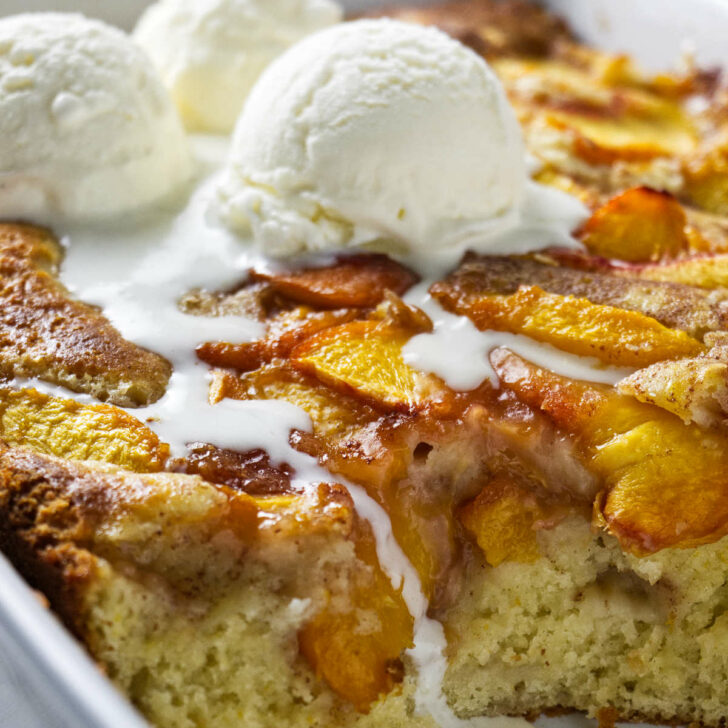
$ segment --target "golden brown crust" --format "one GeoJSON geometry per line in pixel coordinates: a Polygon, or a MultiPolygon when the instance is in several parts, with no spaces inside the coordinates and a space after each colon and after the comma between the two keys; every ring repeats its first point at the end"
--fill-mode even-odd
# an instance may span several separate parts
{"type": "MultiPolygon", "coordinates": [[[[257,498],[206,483],[198,477],[174,473],[138,474],[99,464],[70,462],[18,448],[9,448],[0,441],[0,548],[31,586],[43,591],[51,606],[75,634],[93,649],[93,621],[89,616],[96,591],[118,576],[145,584],[153,584],[157,594],[174,594],[178,603],[211,603],[238,579],[242,563],[275,564],[275,585],[287,584],[293,592],[304,591],[306,569],[305,552],[316,564],[316,555],[361,537],[351,498],[343,487],[329,484],[313,485],[306,493],[257,498]]],[[[341,554],[353,554],[347,547],[341,554]]]]}
{"type": "MultiPolygon", "coordinates": [[[[276,493],[257,496],[210,483],[197,476],[179,473],[135,473],[99,463],[69,461],[20,448],[10,448],[0,441],[0,531],[5,542],[22,543],[25,551],[44,562],[57,547],[75,545],[108,557],[133,561],[141,554],[144,568],[153,568],[149,554],[167,551],[171,554],[182,543],[188,545],[195,540],[208,541],[221,532],[230,532],[245,548],[325,533],[347,538],[351,535],[354,520],[352,499],[344,487],[334,484],[313,484],[303,492],[276,493]]],[[[64,571],[66,563],[50,559],[64,571]]],[[[12,547],[9,551],[11,559],[16,550],[12,547]]]]}
{"type": "Polygon", "coordinates": [[[724,426],[728,415],[728,364],[720,358],[705,356],[691,359],[659,362],[636,372],[618,383],[617,388],[623,394],[631,395],[639,401],[654,404],[680,417],[686,424],[693,422],[707,428],[724,426]]]}
{"type": "Polygon", "coordinates": [[[20,459],[17,468],[12,465],[11,451],[0,441],[0,549],[33,587],[40,589],[49,600],[53,608],[77,634],[82,634],[82,616],[77,608],[79,603],[78,591],[93,575],[96,559],[87,551],[75,544],[83,532],[81,517],[71,498],[50,479],[39,477],[37,469],[33,464],[38,456],[32,455],[20,459]]]}
{"type": "Polygon", "coordinates": [[[73,463],[20,448],[3,447],[0,457],[0,473],[3,477],[0,493],[0,512],[10,526],[35,548],[41,548],[44,542],[84,541],[91,537],[91,515],[96,513],[98,521],[109,513],[120,500],[117,490],[111,486],[134,481],[144,482],[142,476],[101,466],[97,469],[88,464],[73,463]]]}
{"type": "Polygon", "coordinates": [[[125,340],[99,311],[81,302],[73,300],[54,276],[61,258],[60,248],[49,232],[39,228],[24,225],[2,224],[0,228],[0,376],[38,377],[122,406],[136,406],[150,403],[162,397],[172,369],[164,359],[125,340]]]}

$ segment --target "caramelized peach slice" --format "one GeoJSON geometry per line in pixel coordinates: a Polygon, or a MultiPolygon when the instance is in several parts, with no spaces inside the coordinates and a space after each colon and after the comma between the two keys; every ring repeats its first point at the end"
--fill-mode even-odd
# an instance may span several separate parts
{"type": "Polygon", "coordinates": [[[287,401],[303,409],[312,419],[314,433],[327,437],[344,437],[355,428],[364,426],[380,416],[378,412],[357,398],[346,396],[336,392],[316,379],[294,369],[288,365],[269,365],[258,370],[238,376],[228,372],[214,371],[210,395],[211,401],[215,403],[227,398],[240,400],[257,399],[275,399],[287,401]]]}
{"type": "Polygon", "coordinates": [[[466,313],[476,306],[482,298],[496,294],[502,295],[514,293],[522,286],[537,286],[545,291],[562,296],[571,295],[590,302],[638,312],[657,320],[666,327],[680,329],[694,337],[701,338],[709,331],[728,329],[728,309],[712,292],[691,286],[675,283],[640,280],[629,273],[634,268],[621,266],[619,272],[616,266],[605,259],[569,251],[549,250],[529,257],[481,256],[470,254],[465,257],[457,270],[432,286],[431,292],[447,309],[466,313]]]}
{"type": "Polygon", "coordinates": [[[607,486],[606,494],[598,505],[605,523],[624,547],[639,555],[670,547],[688,548],[716,541],[728,533],[728,484],[726,477],[728,466],[728,440],[724,437],[706,432],[695,426],[686,426],[676,418],[667,419],[667,415],[659,420],[644,423],[604,444],[594,462],[605,474],[607,486]]]}
{"type": "Polygon", "coordinates": [[[581,231],[581,238],[590,253],[607,258],[614,258],[632,262],[653,261],[665,258],[673,258],[688,249],[688,240],[685,233],[686,215],[680,203],[671,195],[645,187],[637,187],[626,191],[612,199],[594,212],[581,231]]]}
{"type": "Polygon", "coordinates": [[[618,394],[612,387],[573,380],[537,366],[502,347],[491,354],[491,361],[502,384],[517,395],[519,399],[532,408],[544,412],[560,428],[580,438],[583,451],[590,456],[592,448],[598,447],[616,434],[627,431],[654,417],[673,418],[656,408],[637,402],[630,397],[618,394]]]}
{"type": "Polygon", "coordinates": [[[169,455],[169,450],[147,426],[121,409],[108,405],[84,405],[73,400],[46,395],[33,389],[13,390],[0,388],[0,439],[12,446],[27,447],[37,452],[73,460],[100,461],[116,465],[135,472],[152,472],[162,470],[169,455]]]}
{"type": "Polygon", "coordinates": [[[518,399],[533,409],[543,411],[559,427],[570,432],[579,431],[599,410],[605,403],[607,396],[607,389],[557,375],[550,371],[535,366],[505,348],[499,348],[490,353],[490,359],[497,373],[501,383],[517,395],[518,399]]]}
{"type": "MultiPolygon", "coordinates": [[[[577,355],[595,357],[608,364],[626,367],[642,367],[661,360],[700,354],[704,349],[702,344],[682,331],[670,329],[643,314],[614,307],[594,304],[585,299],[548,293],[537,286],[522,286],[516,293],[506,296],[485,296],[465,309],[455,306],[456,313],[468,315],[481,330],[491,329],[522,334],[577,355]]],[[[432,290],[446,307],[452,302],[439,295],[435,286],[432,290]]]]}
{"type": "MultiPolygon", "coordinates": [[[[339,484],[320,483],[311,485],[302,493],[288,493],[262,496],[226,490],[231,504],[245,510],[252,507],[256,513],[255,528],[247,530],[247,540],[253,539],[260,541],[280,542],[286,539],[309,538],[316,535],[342,535],[348,538],[354,538],[356,526],[356,516],[353,502],[347,490],[339,484]]],[[[231,516],[230,527],[235,530],[236,513],[232,511],[231,516]]]]}
{"type": "Polygon", "coordinates": [[[223,342],[207,342],[196,346],[196,354],[199,359],[211,366],[216,367],[236,369],[243,372],[257,369],[270,361],[274,357],[266,341],[245,342],[237,344],[223,342]]]}
{"type": "Polygon", "coordinates": [[[401,295],[417,282],[418,278],[413,272],[384,255],[358,255],[342,258],[332,266],[276,274],[254,271],[250,274],[252,279],[269,283],[279,294],[291,300],[319,308],[370,307],[377,305],[388,290],[401,295]]]}
{"type": "Polygon", "coordinates": [[[575,152],[587,162],[593,164],[610,164],[618,160],[634,161],[647,160],[657,157],[688,154],[695,148],[697,136],[693,125],[677,103],[637,89],[619,90],[610,98],[610,108],[604,109],[600,115],[557,109],[549,113],[549,119],[577,132],[575,152]]]}
{"type": "Polygon", "coordinates": [[[328,329],[310,338],[292,351],[291,360],[296,368],[312,374],[329,386],[389,410],[412,411],[441,400],[448,395],[445,386],[434,377],[417,372],[404,362],[402,348],[411,335],[405,330],[375,321],[362,321],[328,329]]]}
{"type": "Polygon", "coordinates": [[[585,463],[603,480],[604,490],[596,505],[596,519],[618,538],[623,548],[640,556],[670,547],[686,548],[715,541],[728,533],[728,437],[683,422],[666,411],[619,394],[609,388],[576,383],[520,360],[516,368],[513,354],[503,354],[493,362],[504,384],[517,393],[521,392],[531,406],[557,415],[556,424],[577,436],[585,463]],[[580,413],[580,407],[585,398],[589,405],[588,412],[580,413]],[[554,397],[561,401],[554,407],[554,397]]]}
{"type": "Polygon", "coordinates": [[[506,478],[499,478],[486,485],[478,496],[460,509],[459,516],[464,527],[476,540],[490,566],[497,566],[505,561],[528,562],[536,561],[541,555],[536,536],[536,523],[547,519],[548,514],[531,492],[506,478]]]}
{"type": "Polygon", "coordinates": [[[236,344],[221,342],[204,343],[196,348],[197,357],[213,367],[232,368],[242,371],[251,371],[271,362],[277,358],[287,358],[293,348],[314,334],[327,328],[356,319],[359,315],[356,311],[346,310],[315,312],[306,307],[299,307],[291,311],[285,311],[269,322],[266,336],[261,340],[236,344]]]}
{"type": "Polygon", "coordinates": [[[695,147],[697,136],[695,128],[676,100],[663,97],[647,87],[639,88],[633,84],[613,86],[603,83],[603,69],[589,69],[566,63],[562,60],[518,59],[495,60],[494,68],[502,79],[519,114],[528,119],[536,118],[567,135],[573,142],[573,151],[589,164],[610,164],[618,160],[637,162],[658,157],[689,154],[695,147]],[[526,75],[531,82],[527,85],[519,82],[526,75]]]}
{"type": "Polygon", "coordinates": [[[337,694],[349,701],[361,712],[368,712],[372,703],[381,695],[390,692],[403,675],[401,659],[403,651],[412,646],[413,620],[400,592],[394,589],[389,579],[379,567],[373,535],[367,525],[359,524],[360,533],[355,542],[357,557],[368,567],[352,575],[351,590],[342,606],[333,602],[311,620],[299,633],[299,645],[302,653],[319,676],[324,679],[337,694]]]}

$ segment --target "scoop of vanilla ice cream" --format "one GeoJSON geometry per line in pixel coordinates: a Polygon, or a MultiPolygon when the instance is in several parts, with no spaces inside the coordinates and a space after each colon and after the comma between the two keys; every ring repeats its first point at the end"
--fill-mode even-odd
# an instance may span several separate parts
{"type": "Polygon", "coordinates": [[[146,207],[169,195],[190,177],[191,163],[184,131],[176,112],[149,59],[123,32],[76,14],[34,13],[0,19],[0,209],[0,217],[51,223],[60,216],[79,220],[119,215],[146,207]]]}
{"type": "Polygon", "coordinates": [[[192,130],[227,133],[232,131],[245,99],[261,73],[274,59],[302,37],[342,20],[342,10],[334,0],[160,0],[143,14],[134,33],[135,38],[155,62],[179,109],[187,126],[192,130]]]}
{"type": "Polygon", "coordinates": [[[102,23],[71,14],[37,13],[6,17],[0,21],[0,217],[50,222],[58,218],[87,219],[118,215],[151,205],[172,193],[191,176],[191,163],[186,138],[180,120],[149,59],[124,33],[102,23]]]}
{"type": "Polygon", "coordinates": [[[520,128],[499,81],[481,57],[438,30],[385,19],[349,22],[305,38],[270,66],[251,93],[237,126],[229,168],[219,193],[220,218],[237,232],[250,235],[269,253],[280,255],[361,245],[382,238],[414,251],[466,245],[486,232],[518,205],[526,183],[525,155],[520,128]]]}

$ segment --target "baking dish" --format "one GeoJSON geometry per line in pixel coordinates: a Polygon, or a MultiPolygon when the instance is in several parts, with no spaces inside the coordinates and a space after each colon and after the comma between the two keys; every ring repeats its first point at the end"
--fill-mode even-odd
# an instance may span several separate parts
{"type": "MultiPolygon", "coordinates": [[[[9,728],[43,726],[115,726],[121,728],[145,725],[106,682],[80,648],[64,632],[3,560],[0,566],[0,659],[12,666],[7,676],[0,675],[0,724],[9,728]]],[[[722,47],[722,30],[728,27],[728,5],[716,0],[693,0],[689,5],[671,0],[642,0],[636,5],[625,0],[554,0],[550,5],[572,22],[588,41],[614,49],[626,50],[651,67],[658,67],[672,59],[692,42],[699,63],[720,64],[727,54],[722,47]]],[[[80,9],[129,26],[133,21],[133,15],[144,3],[134,2],[111,8],[108,14],[94,2],[19,3],[0,3],[1,12],[33,8],[80,9]]],[[[374,2],[347,3],[351,10],[374,6],[374,2]]]]}

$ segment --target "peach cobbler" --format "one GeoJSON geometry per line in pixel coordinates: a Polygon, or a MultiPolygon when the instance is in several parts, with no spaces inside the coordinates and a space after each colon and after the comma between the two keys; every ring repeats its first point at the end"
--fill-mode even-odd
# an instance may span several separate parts
{"type": "MultiPolygon", "coordinates": [[[[218,107],[188,110],[205,88],[202,75],[159,80],[149,59],[118,32],[77,18],[62,32],[60,15],[0,21],[16,56],[27,38],[112,38],[122,50],[104,68],[137,66],[124,120],[107,120],[109,136],[145,140],[155,113],[168,130],[152,144],[167,177],[148,175],[139,144],[108,148],[108,179],[75,166],[67,186],[51,187],[47,161],[13,161],[34,194],[0,195],[6,221],[0,225],[0,548],[146,718],[157,727],[449,727],[483,716],[515,724],[552,711],[582,710],[609,726],[617,719],[722,726],[728,716],[728,110],[728,92],[719,73],[697,69],[649,77],[624,58],[581,45],[561,19],[522,1],[471,0],[426,8],[404,7],[342,23],[307,15],[309,34],[269,65],[247,96],[233,140],[194,137],[190,159],[176,148],[218,107]],[[86,220],[74,183],[96,200],[86,220]],[[118,203],[119,218],[106,223],[106,206],[118,203]],[[141,198],[158,212],[136,214],[141,198]]],[[[68,148],[112,107],[97,92],[53,91],[54,135],[68,148]]],[[[179,0],[162,0],[142,19],[136,38],[148,44],[179,0]]],[[[50,60],[35,50],[26,67],[50,60]]],[[[78,40],[79,59],[96,52],[78,40]]]]}

